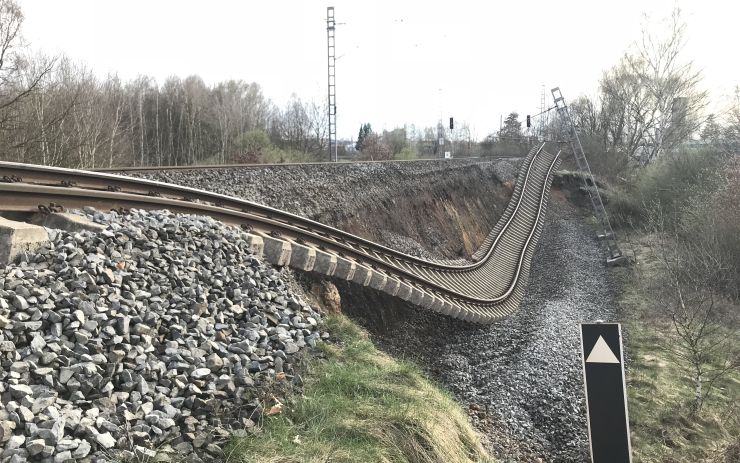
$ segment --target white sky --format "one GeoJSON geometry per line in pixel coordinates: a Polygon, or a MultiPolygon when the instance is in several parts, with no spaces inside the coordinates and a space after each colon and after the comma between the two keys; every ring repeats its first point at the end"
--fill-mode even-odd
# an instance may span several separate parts
{"type": "MultiPolygon", "coordinates": [[[[500,116],[517,110],[521,115],[539,112],[541,88],[544,84],[550,105],[549,88],[559,86],[568,101],[583,93],[594,96],[603,71],[616,63],[630,44],[639,38],[643,12],[658,17],[668,16],[674,4],[673,0],[597,0],[421,1],[279,0],[265,1],[225,0],[19,0],[26,18],[23,35],[32,48],[51,54],[62,52],[90,66],[100,76],[112,71],[127,80],[141,74],[152,76],[161,84],[167,76],[198,74],[209,84],[231,78],[260,83],[266,96],[281,105],[294,93],[306,100],[326,100],[326,6],[334,6],[337,20],[337,100],[339,137],[355,137],[360,124],[369,121],[377,131],[415,122],[417,126],[432,126],[442,117],[470,121],[478,138],[498,129],[500,116]]],[[[685,56],[704,71],[705,84],[716,104],[740,82],[739,33],[740,2],[733,0],[678,1],[688,25],[688,43],[685,56]]]]}

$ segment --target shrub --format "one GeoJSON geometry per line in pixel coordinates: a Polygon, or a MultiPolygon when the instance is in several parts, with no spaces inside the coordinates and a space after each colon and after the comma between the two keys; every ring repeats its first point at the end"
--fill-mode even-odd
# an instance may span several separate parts
{"type": "Polygon", "coordinates": [[[619,183],[625,179],[628,174],[630,168],[629,161],[629,156],[624,152],[620,150],[612,148],[606,148],[601,138],[594,135],[585,135],[580,137],[583,148],[591,169],[594,175],[601,177],[613,183],[619,183]]]}
{"type": "Polygon", "coordinates": [[[390,149],[380,136],[372,133],[367,135],[364,140],[362,149],[360,153],[357,157],[358,160],[369,160],[373,161],[382,160],[388,160],[393,158],[392,154],[390,149]]]}
{"type": "Polygon", "coordinates": [[[231,161],[241,163],[259,163],[263,155],[271,145],[269,138],[266,132],[262,130],[256,129],[243,133],[236,141],[238,152],[231,161]]]}
{"type": "Polygon", "coordinates": [[[713,151],[683,151],[668,154],[663,158],[634,173],[628,181],[626,186],[620,193],[614,194],[610,203],[610,209],[615,217],[615,224],[643,224],[647,218],[650,210],[657,207],[667,220],[667,226],[673,229],[680,218],[683,210],[687,208],[690,202],[710,195],[718,188],[721,177],[719,173],[726,158],[720,153],[713,151]]]}
{"type": "Polygon", "coordinates": [[[693,198],[682,212],[680,219],[679,235],[683,240],[691,242],[701,242],[712,249],[712,255],[716,256],[714,264],[722,270],[721,277],[714,279],[710,284],[726,295],[736,300],[740,300],[740,158],[728,160],[713,179],[716,184],[716,191],[693,198]]]}
{"type": "Polygon", "coordinates": [[[404,147],[400,152],[395,155],[395,159],[400,160],[412,160],[418,158],[418,154],[415,148],[408,147],[404,147]]]}
{"type": "Polygon", "coordinates": [[[283,149],[272,145],[267,149],[265,150],[260,161],[260,162],[269,164],[286,163],[290,163],[313,162],[317,161],[316,157],[311,154],[291,149],[283,149]]]}

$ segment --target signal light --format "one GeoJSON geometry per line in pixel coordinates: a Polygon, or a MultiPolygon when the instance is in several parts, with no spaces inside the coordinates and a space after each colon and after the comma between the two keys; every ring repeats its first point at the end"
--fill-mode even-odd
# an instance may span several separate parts
{"type": "Polygon", "coordinates": [[[530,115],[527,115],[526,118],[526,127],[529,128],[531,127],[531,120],[530,115]]]}
{"type": "Polygon", "coordinates": [[[449,127],[451,130],[455,128],[454,127],[453,117],[450,117],[449,122],[449,127]]]}

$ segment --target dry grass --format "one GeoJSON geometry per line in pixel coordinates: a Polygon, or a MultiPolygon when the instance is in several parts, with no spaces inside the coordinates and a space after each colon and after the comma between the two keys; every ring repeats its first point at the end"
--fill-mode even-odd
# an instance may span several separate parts
{"type": "Polygon", "coordinates": [[[279,463],[298,462],[366,462],[454,463],[491,461],[487,456],[476,433],[471,427],[465,414],[449,395],[424,378],[418,369],[409,363],[396,361],[375,349],[365,333],[343,316],[339,315],[328,318],[329,331],[343,341],[338,345],[322,344],[326,360],[315,361],[308,376],[305,395],[287,404],[283,414],[267,419],[260,435],[232,440],[226,451],[227,461],[279,463]]]}
{"type": "Polygon", "coordinates": [[[671,325],[657,314],[648,289],[650,280],[659,272],[659,263],[650,255],[650,236],[632,236],[625,246],[637,261],[636,268],[614,270],[625,274],[626,284],[620,302],[626,315],[627,351],[631,361],[628,366],[627,380],[632,439],[635,462],[729,462],[730,447],[737,446],[740,433],[740,372],[735,371],[722,381],[707,400],[701,413],[697,416],[691,414],[689,405],[695,392],[686,368],[675,354],[674,346],[678,341],[671,325]]]}

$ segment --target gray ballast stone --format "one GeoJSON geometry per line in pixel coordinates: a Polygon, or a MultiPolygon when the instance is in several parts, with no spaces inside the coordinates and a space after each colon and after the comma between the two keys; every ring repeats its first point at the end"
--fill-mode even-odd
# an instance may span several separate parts
{"type": "Polygon", "coordinates": [[[49,239],[48,232],[41,226],[20,222],[13,221],[0,217],[0,265],[7,265],[12,262],[20,255],[25,252],[31,254],[47,243],[49,239]]]}
{"type": "Polygon", "coordinates": [[[109,449],[115,446],[116,442],[114,437],[108,432],[99,434],[95,437],[96,442],[104,448],[109,449]]]}
{"type": "Polygon", "coordinates": [[[26,450],[30,456],[34,456],[39,454],[43,451],[46,446],[45,440],[41,439],[37,439],[26,442],[26,450]]]}
{"type": "MultiPolygon", "coordinates": [[[[244,428],[246,420],[260,417],[263,412],[260,400],[282,372],[286,384],[299,384],[293,364],[295,354],[305,347],[314,347],[321,338],[318,329],[320,316],[288,288],[281,273],[257,259],[249,235],[239,228],[224,225],[208,217],[177,215],[167,211],[132,210],[124,215],[86,210],[87,217],[107,224],[101,232],[49,231],[50,242],[19,264],[0,267],[0,353],[6,373],[0,372],[0,446],[3,461],[65,461],[75,459],[97,459],[134,453],[132,444],[147,448],[164,448],[171,442],[190,444],[200,435],[209,436],[193,448],[198,458],[222,443],[230,430],[244,428]]],[[[269,237],[274,245],[283,241],[269,237]]]]}

